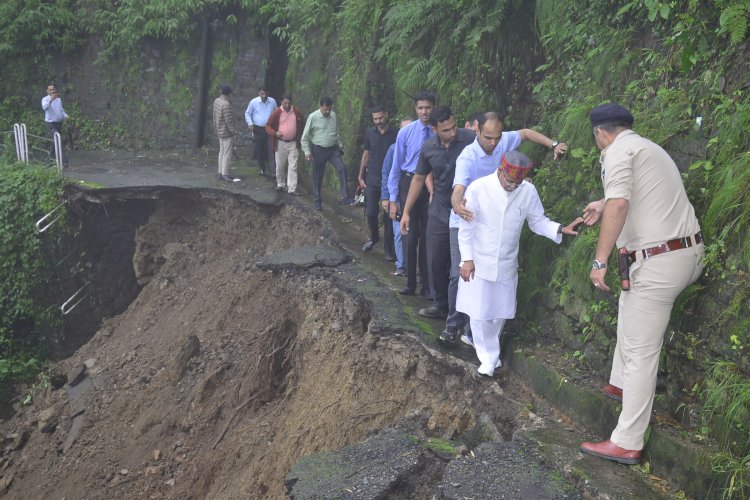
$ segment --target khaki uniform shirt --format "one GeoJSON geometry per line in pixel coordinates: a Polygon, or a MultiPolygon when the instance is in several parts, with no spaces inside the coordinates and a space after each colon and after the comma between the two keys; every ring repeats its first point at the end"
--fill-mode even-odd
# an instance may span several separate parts
{"type": "Polygon", "coordinates": [[[699,223],[684,188],[680,172],[671,157],[658,145],[630,130],[619,133],[615,140],[601,153],[601,172],[606,199],[625,199],[629,201],[629,207],[624,226],[617,240],[618,248],[626,247],[630,251],[653,247],[670,240],[693,235],[700,231],[699,223]]]}

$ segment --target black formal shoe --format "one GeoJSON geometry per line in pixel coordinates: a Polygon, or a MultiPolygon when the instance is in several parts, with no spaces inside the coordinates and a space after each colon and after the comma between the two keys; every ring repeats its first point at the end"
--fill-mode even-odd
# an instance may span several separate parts
{"type": "Polygon", "coordinates": [[[447,318],[447,311],[441,310],[433,306],[428,307],[420,309],[418,312],[419,315],[424,317],[431,318],[443,319],[447,318]]]}
{"type": "Polygon", "coordinates": [[[371,238],[364,243],[362,250],[364,252],[368,252],[372,250],[377,242],[377,240],[373,241],[371,238]]]}
{"type": "Polygon", "coordinates": [[[349,197],[345,198],[341,198],[339,202],[339,204],[343,206],[352,205],[354,200],[351,198],[347,198],[349,197]]]}
{"type": "Polygon", "coordinates": [[[432,297],[430,291],[424,287],[422,287],[420,291],[420,297],[430,300],[432,299],[432,297]]]}
{"type": "Polygon", "coordinates": [[[415,295],[415,289],[407,286],[405,287],[403,287],[399,292],[400,294],[405,295],[415,295]]]}
{"type": "Polygon", "coordinates": [[[448,345],[453,346],[457,343],[458,331],[454,331],[445,329],[439,337],[440,341],[448,345]]]}
{"type": "Polygon", "coordinates": [[[386,261],[393,262],[395,262],[396,258],[394,254],[392,253],[385,253],[385,257],[386,261]]]}

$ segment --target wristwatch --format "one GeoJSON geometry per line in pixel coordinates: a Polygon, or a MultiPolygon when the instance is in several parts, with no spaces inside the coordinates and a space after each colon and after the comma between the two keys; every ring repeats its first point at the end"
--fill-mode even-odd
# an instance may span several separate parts
{"type": "Polygon", "coordinates": [[[607,266],[606,262],[602,262],[597,259],[594,259],[592,266],[594,270],[606,269],[608,267],[607,266]]]}
{"type": "Polygon", "coordinates": [[[559,145],[559,141],[553,140],[551,147],[553,150],[559,145]]]}

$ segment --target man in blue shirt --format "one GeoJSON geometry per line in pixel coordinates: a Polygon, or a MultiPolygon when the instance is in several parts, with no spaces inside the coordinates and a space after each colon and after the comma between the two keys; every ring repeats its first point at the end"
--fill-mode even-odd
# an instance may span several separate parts
{"type": "Polygon", "coordinates": [[[429,205],[426,242],[430,279],[433,289],[433,306],[419,310],[419,315],[432,318],[444,318],[455,311],[455,301],[451,303],[448,294],[450,267],[451,262],[449,238],[449,219],[451,211],[451,198],[457,158],[464,149],[475,141],[476,134],[470,130],[458,128],[454,116],[449,108],[437,105],[432,111],[430,121],[436,135],[424,143],[403,211],[401,222],[402,234],[410,234],[410,216],[413,205],[423,187],[428,175],[433,174],[433,184],[432,199],[429,205]]]}
{"type": "MultiPolygon", "coordinates": [[[[473,214],[465,206],[464,194],[467,187],[475,180],[495,172],[500,164],[504,153],[518,149],[523,141],[530,141],[551,149],[555,160],[567,150],[567,145],[549,138],[542,134],[531,129],[503,132],[503,118],[499,113],[486,112],[479,118],[478,125],[479,132],[475,141],[463,150],[456,161],[456,168],[451,199],[452,209],[449,225],[450,229],[451,271],[449,285],[449,301],[455,304],[458,287],[459,269],[461,259],[458,243],[458,232],[459,220],[463,218],[468,221],[473,220],[473,214]]],[[[453,311],[446,320],[446,327],[439,339],[450,345],[455,344],[458,337],[458,331],[464,327],[468,327],[468,317],[461,312],[453,311]]],[[[460,339],[465,343],[473,346],[470,331],[460,339]]]]}
{"type": "MultiPolygon", "coordinates": [[[[380,198],[383,211],[388,216],[390,201],[389,203],[388,181],[393,164],[393,160],[395,147],[395,141],[389,148],[383,161],[381,181],[381,194],[380,198]]],[[[393,234],[396,270],[392,275],[399,276],[406,276],[404,257],[405,252],[404,245],[405,237],[402,242],[402,236],[399,227],[399,221],[388,218],[388,222],[392,224],[393,234]]],[[[401,120],[399,127],[402,128],[413,122],[412,117],[407,117],[401,120]]]]}
{"type": "Polygon", "coordinates": [[[250,136],[255,138],[255,158],[259,168],[259,175],[265,175],[266,164],[267,160],[275,171],[275,162],[272,148],[269,144],[271,138],[267,133],[265,127],[271,113],[277,108],[277,104],[274,98],[270,97],[267,86],[261,86],[258,90],[259,95],[250,101],[245,113],[245,119],[250,131],[250,136]]]}
{"type": "MultiPolygon", "coordinates": [[[[398,134],[394,154],[394,163],[388,180],[389,202],[389,213],[392,220],[397,220],[398,206],[404,207],[410,184],[415,172],[421,148],[425,141],[435,135],[429,118],[436,101],[435,94],[421,90],[413,98],[418,120],[401,129],[398,134]]],[[[425,297],[431,297],[426,251],[426,235],[427,213],[429,193],[433,188],[429,183],[415,203],[410,214],[411,218],[410,229],[407,237],[406,252],[407,284],[399,293],[406,295],[415,295],[417,281],[416,276],[418,264],[422,281],[422,290],[419,294],[425,297]],[[417,264],[417,253],[420,259],[417,264]]]]}

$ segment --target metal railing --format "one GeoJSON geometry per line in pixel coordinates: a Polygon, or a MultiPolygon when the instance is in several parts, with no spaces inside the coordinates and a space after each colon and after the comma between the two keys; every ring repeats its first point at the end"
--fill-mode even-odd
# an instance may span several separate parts
{"type": "MultiPolygon", "coordinates": [[[[38,154],[42,157],[47,155],[54,143],[55,162],[58,172],[62,177],[63,166],[62,147],[62,140],[59,133],[55,132],[52,139],[28,133],[26,124],[14,124],[14,135],[17,161],[27,164],[30,164],[29,145],[29,138],[35,139],[31,146],[31,151],[38,154]],[[49,146],[45,149],[37,146],[38,141],[49,146]]],[[[44,161],[38,161],[38,163],[44,163],[44,161]]]]}

